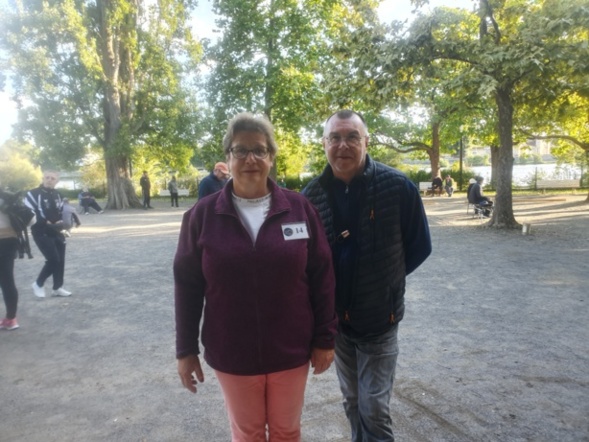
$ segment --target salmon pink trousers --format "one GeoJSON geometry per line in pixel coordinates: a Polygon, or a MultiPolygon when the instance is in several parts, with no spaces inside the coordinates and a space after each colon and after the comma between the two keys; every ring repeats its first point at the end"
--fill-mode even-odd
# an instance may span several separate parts
{"type": "Polygon", "coordinates": [[[305,389],[309,368],[309,363],[293,369],[261,375],[249,376],[232,375],[214,370],[223,391],[226,407],[231,426],[232,442],[299,442],[301,437],[300,425],[305,389]]]}

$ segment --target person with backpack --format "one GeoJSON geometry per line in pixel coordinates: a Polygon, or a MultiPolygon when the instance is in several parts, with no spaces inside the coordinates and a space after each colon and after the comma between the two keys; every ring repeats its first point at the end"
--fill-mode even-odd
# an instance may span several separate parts
{"type": "Polygon", "coordinates": [[[6,309],[6,316],[0,323],[0,330],[16,330],[19,326],[16,317],[18,302],[18,292],[14,278],[14,262],[17,255],[22,258],[26,250],[30,256],[30,249],[27,251],[28,241],[27,226],[35,222],[35,216],[29,209],[24,207],[19,196],[5,191],[0,191],[0,285],[6,309]]]}
{"type": "Polygon", "coordinates": [[[25,204],[36,213],[36,223],[30,228],[34,241],[46,260],[45,264],[32,287],[36,297],[45,298],[44,282],[52,275],[53,279],[53,296],[59,296],[64,297],[71,296],[71,293],[63,288],[65,264],[66,241],[63,233],[64,225],[62,218],[63,199],[55,187],[60,178],[56,171],[46,171],[43,175],[43,181],[40,186],[28,192],[25,199],[25,204]]]}

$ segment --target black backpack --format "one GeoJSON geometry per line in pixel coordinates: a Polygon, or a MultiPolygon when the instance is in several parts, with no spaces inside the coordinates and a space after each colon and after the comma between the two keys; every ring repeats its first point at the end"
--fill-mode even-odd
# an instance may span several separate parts
{"type": "Polygon", "coordinates": [[[30,260],[32,257],[29,240],[28,231],[28,226],[30,222],[35,215],[31,209],[24,205],[23,201],[19,193],[13,193],[5,191],[0,191],[0,198],[2,202],[0,205],[0,210],[8,216],[12,227],[15,231],[17,235],[18,245],[18,257],[23,258],[25,254],[26,254],[30,260]]]}

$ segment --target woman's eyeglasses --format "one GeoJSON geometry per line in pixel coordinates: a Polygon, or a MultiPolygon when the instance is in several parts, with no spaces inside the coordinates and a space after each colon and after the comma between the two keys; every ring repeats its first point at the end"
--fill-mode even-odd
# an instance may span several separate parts
{"type": "Polygon", "coordinates": [[[269,156],[269,151],[266,149],[260,148],[248,149],[240,147],[236,147],[234,148],[230,148],[230,152],[231,152],[234,158],[242,160],[247,158],[247,157],[251,152],[256,159],[264,159],[269,156]]]}

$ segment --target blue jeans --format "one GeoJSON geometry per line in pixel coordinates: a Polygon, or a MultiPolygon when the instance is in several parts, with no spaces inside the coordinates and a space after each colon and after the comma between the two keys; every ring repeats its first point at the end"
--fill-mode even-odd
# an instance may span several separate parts
{"type": "Polygon", "coordinates": [[[392,442],[394,438],[389,407],[393,384],[398,350],[397,334],[398,330],[398,324],[381,335],[365,338],[352,338],[340,332],[336,338],[335,362],[340,386],[344,399],[344,408],[348,419],[351,425],[352,437],[352,442],[392,442]]]}

